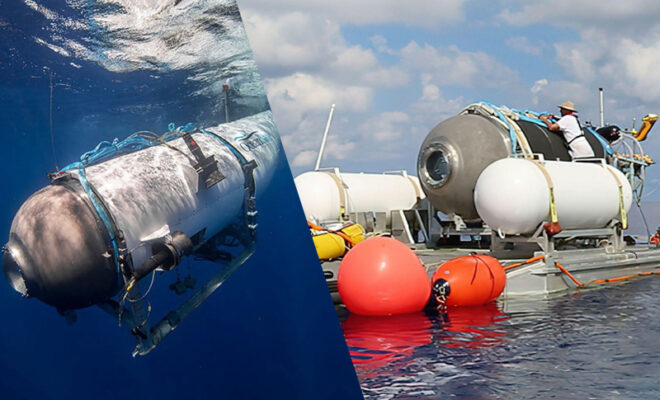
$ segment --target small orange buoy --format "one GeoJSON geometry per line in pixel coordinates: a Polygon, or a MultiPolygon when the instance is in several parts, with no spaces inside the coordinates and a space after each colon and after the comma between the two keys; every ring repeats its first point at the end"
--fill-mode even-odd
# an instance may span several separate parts
{"type": "Polygon", "coordinates": [[[470,306],[481,305],[493,300],[499,296],[505,287],[506,275],[504,269],[497,259],[486,255],[469,255],[455,258],[441,265],[434,273],[432,279],[434,296],[448,306],[470,306]]]}
{"type": "Polygon", "coordinates": [[[425,307],[430,296],[430,282],[424,266],[412,250],[402,243],[394,239],[383,237],[374,237],[361,242],[348,252],[343,259],[339,269],[338,278],[338,288],[342,301],[352,313],[363,315],[388,315],[401,314],[420,311],[425,307]]]}

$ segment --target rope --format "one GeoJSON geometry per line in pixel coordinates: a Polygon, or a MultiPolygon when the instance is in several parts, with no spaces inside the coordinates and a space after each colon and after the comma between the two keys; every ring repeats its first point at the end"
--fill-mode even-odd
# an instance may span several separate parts
{"type": "Polygon", "coordinates": [[[105,227],[112,245],[113,258],[117,271],[118,277],[122,276],[121,268],[119,262],[119,250],[115,233],[115,225],[106,211],[105,207],[100,202],[86,177],[85,165],[81,162],[77,162],[64,167],[63,171],[74,169],[77,169],[78,175],[78,180],[88,196],[97,214],[105,227]]]}
{"type": "MultiPolygon", "coordinates": [[[[137,131],[120,141],[116,138],[111,142],[103,140],[93,149],[82,154],[79,161],[70,164],[64,167],[61,172],[77,171],[78,179],[91,201],[96,212],[106,228],[112,245],[113,258],[119,277],[122,276],[119,258],[119,247],[117,243],[116,230],[114,223],[108,214],[100,199],[87,179],[85,168],[121,154],[135,152],[147,148],[162,144],[175,151],[180,153],[195,164],[196,160],[168,142],[181,136],[183,132],[190,132],[196,128],[191,122],[183,126],[175,127],[175,123],[169,123],[169,131],[162,135],[149,131],[137,131]]],[[[218,139],[230,149],[243,166],[247,163],[246,158],[232,145],[226,139],[202,129],[200,131],[218,139]]]]}
{"type": "Polygon", "coordinates": [[[511,150],[514,155],[518,152],[518,146],[520,150],[526,158],[532,158],[532,151],[526,138],[521,129],[515,121],[516,120],[521,119],[519,112],[503,107],[499,107],[487,102],[483,101],[471,105],[465,108],[464,112],[471,110],[488,113],[488,114],[496,116],[503,125],[507,128],[511,142],[511,150]]]}
{"type": "Polygon", "coordinates": [[[320,226],[316,225],[309,221],[307,221],[309,227],[314,230],[319,231],[324,231],[335,234],[343,238],[346,242],[351,244],[353,246],[356,244],[349,236],[339,230],[332,230],[326,229],[320,226]]]}
{"type": "Polygon", "coordinates": [[[639,277],[656,275],[660,275],[660,270],[645,272],[613,278],[607,279],[589,281],[586,285],[578,280],[558,262],[555,262],[555,265],[575,283],[579,287],[585,287],[589,285],[611,283],[619,282],[628,280],[639,277]]]}
{"type": "Polygon", "coordinates": [[[557,262],[555,262],[555,266],[562,272],[568,276],[578,287],[582,287],[585,285],[582,283],[578,280],[567,270],[559,263],[557,262]]]}
{"type": "Polygon", "coordinates": [[[636,274],[621,277],[601,280],[595,280],[589,283],[595,284],[599,284],[617,282],[623,281],[639,277],[656,275],[660,275],[660,270],[656,271],[646,272],[643,272],[636,274]]]}
{"type": "Polygon", "coordinates": [[[59,172],[59,168],[56,155],[54,139],[53,124],[53,75],[51,71],[50,78],[50,85],[49,108],[49,127],[51,146],[52,153],[55,166],[56,172],[59,172]]]}
{"type": "Polygon", "coordinates": [[[537,261],[546,259],[544,254],[537,256],[528,259],[522,262],[515,263],[504,267],[505,272],[506,271],[525,265],[530,264],[537,261]]]}

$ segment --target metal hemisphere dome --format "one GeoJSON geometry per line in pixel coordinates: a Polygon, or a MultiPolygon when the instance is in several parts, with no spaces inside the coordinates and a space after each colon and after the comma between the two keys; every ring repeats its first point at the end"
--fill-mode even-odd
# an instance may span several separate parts
{"type": "Polygon", "coordinates": [[[111,253],[112,246],[106,230],[85,193],[75,180],[68,183],[49,185],[34,194],[21,206],[12,223],[8,242],[3,248],[3,272],[10,286],[25,297],[34,297],[61,310],[83,308],[105,300],[116,294],[121,284],[121,278],[111,253]]]}
{"type": "Polygon", "coordinates": [[[495,122],[479,115],[461,114],[445,120],[432,129],[424,141],[419,152],[417,169],[422,189],[436,209],[446,214],[456,214],[467,220],[479,219],[473,200],[473,190],[480,173],[493,161],[507,157],[510,153],[510,140],[501,127],[495,122]]]}

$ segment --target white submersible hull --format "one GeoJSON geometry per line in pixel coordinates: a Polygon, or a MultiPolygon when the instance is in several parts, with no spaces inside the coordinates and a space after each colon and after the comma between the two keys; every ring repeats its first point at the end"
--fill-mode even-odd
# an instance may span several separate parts
{"type": "MultiPolygon", "coordinates": [[[[136,134],[121,142],[103,143],[54,176],[52,184],[33,194],[21,207],[14,218],[7,243],[3,249],[3,270],[11,286],[25,297],[33,297],[55,307],[61,312],[96,305],[113,310],[122,318],[125,300],[141,298],[138,281],[157,270],[171,270],[189,253],[205,251],[219,234],[234,236],[247,248],[253,249],[257,225],[256,199],[270,181],[281,150],[281,144],[270,112],[265,112],[232,122],[198,130],[174,130],[160,137],[136,134]]],[[[180,321],[220,284],[212,282],[202,286],[180,310],[180,321]]],[[[232,271],[249,256],[249,252],[228,261],[232,271]]],[[[146,340],[157,331],[133,332],[141,340],[146,340]]],[[[146,316],[133,315],[135,326],[146,325],[146,316]]],[[[139,300],[131,303],[134,314],[140,314],[139,300]]],[[[169,321],[167,329],[172,330],[179,321],[169,321]]],[[[139,352],[146,352],[154,346],[146,345],[139,352]]],[[[223,280],[229,275],[225,270],[223,280]]]]}

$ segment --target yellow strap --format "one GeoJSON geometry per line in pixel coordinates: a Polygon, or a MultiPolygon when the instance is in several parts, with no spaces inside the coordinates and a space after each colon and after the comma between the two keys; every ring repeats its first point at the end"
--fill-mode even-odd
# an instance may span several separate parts
{"type": "Polygon", "coordinates": [[[627,229],[628,225],[627,212],[626,214],[624,201],[622,184],[619,178],[613,170],[608,166],[604,165],[603,167],[608,170],[615,180],[618,186],[619,196],[619,213],[621,220],[623,229],[627,229]]]}
{"type": "Polygon", "coordinates": [[[344,184],[338,176],[332,172],[324,171],[332,178],[335,183],[337,187],[340,198],[340,217],[345,220],[346,206],[346,197],[344,188],[344,184]]]}
{"type": "Polygon", "coordinates": [[[550,195],[550,204],[551,222],[555,223],[558,222],[558,219],[554,194],[554,188],[552,180],[549,174],[544,166],[541,162],[534,160],[530,160],[540,169],[543,174],[549,189],[550,195]]]}

